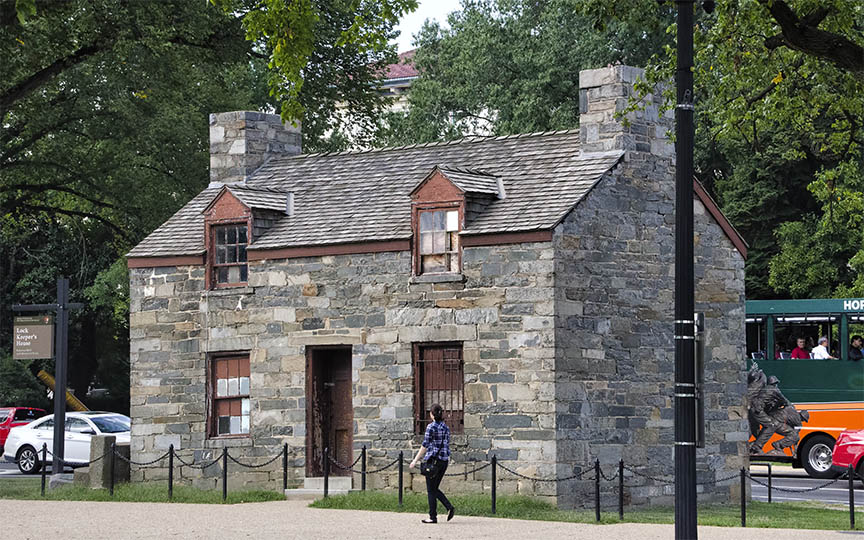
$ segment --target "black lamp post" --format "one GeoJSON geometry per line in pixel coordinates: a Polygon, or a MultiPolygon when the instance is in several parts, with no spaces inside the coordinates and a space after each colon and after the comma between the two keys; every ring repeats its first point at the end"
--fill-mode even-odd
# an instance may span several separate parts
{"type": "MultiPolygon", "coordinates": [[[[675,540],[694,540],[698,538],[697,526],[696,473],[696,402],[694,269],[693,184],[694,171],[693,162],[694,135],[693,78],[694,51],[693,46],[694,0],[674,0],[677,10],[676,120],[676,178],[674,331],[675,343],[675,428],[674,456],[675,472],[675,540]]],[[[702,1],[702,8],[709,13],[714,9],[714,1],[702,1]]]]}

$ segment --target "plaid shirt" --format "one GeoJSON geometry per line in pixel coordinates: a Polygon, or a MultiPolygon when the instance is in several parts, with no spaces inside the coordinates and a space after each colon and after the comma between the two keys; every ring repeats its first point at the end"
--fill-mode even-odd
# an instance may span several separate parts
{"type": "Polygon", "coordinates": [[[449,443],[450,441],[450,430],[444,422],[432,422],[427,426],[422,444],[427,450],[424,457],[424,461],[434,458],[445,461],[449,461],[450,453],[449,443]]]}

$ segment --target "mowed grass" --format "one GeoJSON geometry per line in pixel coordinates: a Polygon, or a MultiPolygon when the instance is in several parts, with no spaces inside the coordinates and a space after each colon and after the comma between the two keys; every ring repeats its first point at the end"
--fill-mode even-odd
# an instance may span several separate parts
{"type": "MultiPolygon", "coordinates": [[[[160,482],[119,484],[115,487],[113,499],[107,489],[91,489],[83,486],[67,485],[53,489],[46,488],[44,499],[40,493],[41,480],[37,479],[4,479],[0,484],[0,499],[84,501],[147,502],[164,502],[206,504],[223,504],[221,489],[213,490],[204,490],[175,484],[173,491],[173,499],[169,501],[167,482],[160,482]]],[[[231,492],[229,482],[229,490],[226,504],[285,500],[284,494],[278,491],[239,491],[231,492]]]]}
{"type": "MultiPolygon", "coordinates": [[[[594,510],[579,510],[575,511],[559,510],[549,503],[527,496],[499,496],[497,502],[497,514],[492,515],[490,497],[486,495],[454,495],[448,497],[456,508],[457,516],[476,516],[518,519],[586,523],[595,523],[594,510]]],[[[841,530],[849,530],[849,517],[848,510],[826,508],[815,504],[801,503],[769,503],[753,501],[747,505],[747,527],[841,530]]],[[[348,509],[413,513],[425,516],[428,509],[425,494],[405,493],[401,509],[396,494],[384,492],[363,492],[329,497],[312,503],[314,508],[348,509]]],[[[715,505],[699,506],[698,521],[700,525],[740,527],[740,507],[735,505],[715,505]]],[[[625,522],[673,524],[675,511],[670,506],[646,509],[625,509],[625,522]]],[[[601,524],[620,523],[616,507],[601,512],[601,524]]],[[[864,530],[864,511],[856,513],[856,530],[864,530]]],[[[439,518],[446,515],[446,511],[439,504],[439,518]]]]}

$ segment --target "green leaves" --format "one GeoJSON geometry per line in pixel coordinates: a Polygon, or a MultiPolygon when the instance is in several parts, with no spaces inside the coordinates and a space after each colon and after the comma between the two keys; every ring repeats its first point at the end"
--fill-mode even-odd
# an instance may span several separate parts
{"type": "Polygon", "coordinates": [[[279,104],[283,121],[295,121],[303,118],[309,104],[302,90],[308,79],[314,79],[315,70],[329,70],[334,77],[329,83],[339,86],[354,75],[361,76],[347,85],[367,83],[368,74],[357,62],[362,61],[364,66],[375,64],[381,68],[380,60],[389,52],[387,43],[395,26],[403,14],[416,8],[417,0],[350,0],[317,1],[309,0],[210,0],[213,4],[228,14],[239,14],[248,39],[268,58],[268,85],[270,94],[279,104]],[[338,66],[328,66],[317,62],[324,58],[338,62],[338,66]]]}
{"type": "Polygon", "coordinates": [[[578,74],[581,69],[593,68],[617,61],[641,65],[670,38],[662,32],[669,24],[668,11],[652,7],[637,19],[607,21],[600,26],[582,12],[591,7],[604,13],[618,4],[608,2],[590,6],[577,0],[552,0],[540,3],[521,0],[481,0],[463,3],[462,9],[449,15],[449,30],[428,22],[418,35],[415,62],[422,76],[411,84],[408,115],[392,115],[386,119],[377,144],[401,144],[451,138],[472,134],[504,134],[575,128],[578,124],[578,74]]]}

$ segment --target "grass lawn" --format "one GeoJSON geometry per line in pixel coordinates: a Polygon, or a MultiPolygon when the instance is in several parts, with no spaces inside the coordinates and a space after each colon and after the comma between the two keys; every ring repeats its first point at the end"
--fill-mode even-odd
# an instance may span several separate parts
{"type": "MultiPolygon", "coordinates": [[[[148,502],[168,502],[167,482],[153,482],[145,484],[118,484],[115,488],[114,498],[110,496],[107,489],[96,490],[81,486],[67,485],[51,490],[46,488],[44,500],[93,501],[148,502]]],[[[0,499],[17,499],[42,500],[40,493],[40,479],[4,479],[0,484],[0,499]]],[[[204,490],[175,484],[173,491],[173,499],[169,502],[219,504],[223,503],[220,490],[204,490]]],[[[230,482],[227,504],[284,500],[284,494],[277,491],[230,491],[230,482]]]]}
{"type": "MultiPolygon", "coordinates": [[[[818,505],[806,503],[770,503],[751,501],[747,509],[747,527],[846,530],[850,527],[848,510],[830,509],[818,505]]],[[[350,509],[415,513],[422,515],[428,511],[426,494],[405,493],[403,507],[399,508],[396,494],[383,492],[367,492],[336,496],[314,502],[310,505],[317,508],[350,509]]],[[[524,496],[499,496],[497,503],[497,513],[493,517],[534,520],[592,523],[596,520],[593,511],[561,511],[548,503],[524,496]]],[[[700,505],[698,520],[700,525],[740,527],[740,507],[735,505],[715,505],[700,505]]],[[[456,508],[457,515],[463,515],[492,517],[489,495],[455,495],[448,496],[456,508]]],[[[673,524],[674,510],[669,507],[638,510],[625,510],[625,522],[673,524]]],[[[617,512],[615,508],[601,512],[601,524],[619,523],[617,512]]],[[[864,511],[856,513],[856,530],[864,530],[864,511]]],[[[439,517],[447,513],[439,505],[439,517]]]]}

